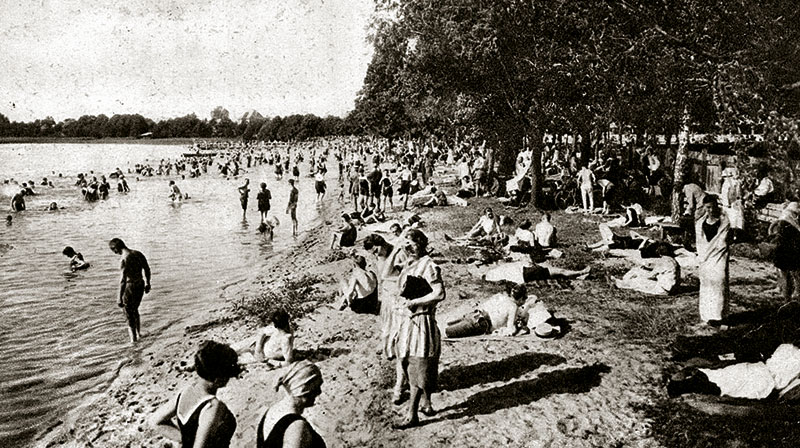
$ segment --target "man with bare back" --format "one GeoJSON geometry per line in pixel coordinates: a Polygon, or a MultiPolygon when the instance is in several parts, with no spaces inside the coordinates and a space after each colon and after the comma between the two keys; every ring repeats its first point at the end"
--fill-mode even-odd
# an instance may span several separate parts
{"type": "Polygon", "coordinates": [[[133,344],[140,336],[140,319],[138,308],[141,302],[143,295],[150,292],[151,287],[150,283],[151,273],[147,260],[141,252],[127,248],[122,240],[115,238],[109,242],[109,248],[116,254],[121,255],[121,266],[122,274],[120,284],[118,306],[124,309],[129,328],[129,334],[133,344]],[[144,279],[141,273],[144,272],[144,279]]]}

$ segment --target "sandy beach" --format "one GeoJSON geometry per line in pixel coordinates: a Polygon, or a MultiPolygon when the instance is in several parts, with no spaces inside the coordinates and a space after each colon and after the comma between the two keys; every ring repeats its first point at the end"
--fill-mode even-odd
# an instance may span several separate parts
{"type": "MultiPolygon", "coordinates": [[[[333,225],[329,222],[302,235],[293,248],[275,256],[255,282],[227,287],[217,310],[188,325],[182,337],[156,342],[143,351],[138,361],[124,366],[107,391],[94,397],[38,440],[37,446],[151,447],[177,445],[158,436],[146,423],[150,412],[170,398],[191,378],[192,356],[199,342],[209,339],[231,343],[249,336],[256,322],[234,318],[234,304],[247,296],[278,288],[288,279],[304,278],[314,284],[316,303],[306,304],[312,311],[297,322],[296,345],[301,357],[318,363],[324,376],[323,393],[306,415],[330,446],[507,446],[511,447],[580,446],[700,446],[724,436],[727,446],[746,446],[751,413],[716,415],[698,410],[694,398],[668,399],[663,385],[672,370],[670,346],[679,334],[696,334],[697,280],[691,268],[684,270],[685,291],[670,298],[651,298],[614,289],[611,277],[626,269],[625,259],[587,253],[580,247],[596,238],[596,225],[603,217],[561,214],[553,216],[565,255],[553,264],[572,269],[589,262],[593,270],[590,279],[529,284],[529,292],[540,296],[557,317],[568,321],[568,331],[559,339],[541,339],[532,334],[512,337],[486,336],[443,341],[439,392],[433,396],[438,415],[422,419],[420,427],[398,432],[390,424],[399,418],[402,407],[391,405],[393,366],[378,354],[378,317],[337,311],[333,303],[338,280],[347,275],[349,262],[326,248],[333,225]]],[[[418,210],[445,280],[447,299],[439,306],[439,325],[472,309],[478,301],[499,289],[479,279],[475,265],[465,262],[467,252],[445,241],[444,235],[464,232],[487,204],[516,219],[533,214],[530,210],[503,209],[494,199],[472,199],[468,207],[446,207],[418,210]]],[[[277,371],[250,363],[246,372],[219,393],[237,417],[238,425],[232,447],[254,446],[256,425],[265,408],[277,398],[273,389],[277,371]]],[[[734,313],[766,307],[776,299],[764,291],[773,285],[775,271],[765,263],[735,256],[731,263],[734,313]]],[[[788,422],[772,421],[780,437],[781,427],[789,441],[793,435],[788,422]]]]}

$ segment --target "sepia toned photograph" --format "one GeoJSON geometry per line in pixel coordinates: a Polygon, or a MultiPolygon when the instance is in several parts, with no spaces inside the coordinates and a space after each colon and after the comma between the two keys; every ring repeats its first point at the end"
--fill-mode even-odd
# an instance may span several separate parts
{"type": "Polygon", "coordinates": [[[800,437],[800,7],[787,0],[228,0],[133,0],[116,4],[94,0],[0,0],[0,194],[5,224],[0,226],[0,447],[38,448],[601,447],[797,447],[800,437]]]}

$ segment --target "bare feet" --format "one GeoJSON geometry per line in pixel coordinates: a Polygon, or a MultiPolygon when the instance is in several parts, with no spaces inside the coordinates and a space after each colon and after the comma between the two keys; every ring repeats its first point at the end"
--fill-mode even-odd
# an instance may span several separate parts
{"type": "Polygon", "coordinates": [[[402,430],[407,429],[418,426],[419,423],[418,418],[408,418],[398,422],[396,422],[392,425],[394,429],[402,430]]]}

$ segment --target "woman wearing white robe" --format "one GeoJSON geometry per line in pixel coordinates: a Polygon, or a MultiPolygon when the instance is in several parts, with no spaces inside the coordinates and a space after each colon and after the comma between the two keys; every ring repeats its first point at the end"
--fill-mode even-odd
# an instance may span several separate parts
{"type": "Polygon", "coordinates": [[[705,213],[696,223],[696,243],[699,266],[698,267],[698,276],[700,281],[699,302],[699,310],[701,321],[708,323],[719,323],[727,312],[729,297],[729,249],[728,236],[730,229],[730,224],[727,218],[721,212],[716,196],[707,194],[703,201],[703,206],[705,213]]]}

